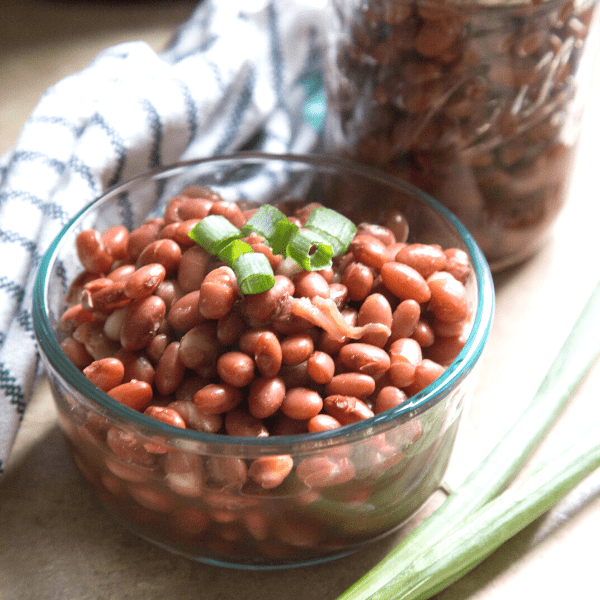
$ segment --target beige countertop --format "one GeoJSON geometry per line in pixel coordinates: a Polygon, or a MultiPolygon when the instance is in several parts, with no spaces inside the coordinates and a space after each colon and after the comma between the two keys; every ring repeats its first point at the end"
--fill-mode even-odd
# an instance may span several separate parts
{"type": "MultiPolygon", "coordinates": [[[[280,599],[333,600],[383,555],[397,539],[395,535],[349,557],[314,567],[271,572],[230,570],[197,563],[171,555],[130,534],[101,509],[68,455],[47,386],[42,382],[28,408],[4,476],[0,480],[0,599],[5,600],[157,600],[163,598],[217,600],[280,599]]],[[[464,416],[448,478],[456,482],[499,438],[536,389],[600,274],[597,243],[600,217],[595,142],[600,134],[600,123],[596,109],[600,100],[598,77],[590,101],[569,203],[555,228],[553,238],[527,263],[495,277],[497,289],[496,317],[489,346],[483,358],[476,392],[464,416]]],[[[86,66],[101,49],[125,40],[144,40],[159,50],[173,31],[193,10],[194,2],[52,2],[48,0],[11,0],[3,3],[0,38],[0,154],[14,145],[21,127],[45,89],[63,77],[86,66]]],[[[463,579],[437,596],[438,600],[509,600],[525,598],[597,598],[597,540],[600,529],[600,472],[585,481],[552,511],[524,530],[463,579]]],[[[576,395],[564,418],[543,447],[547,450],[587,427],[593,413],[599,417],[600,369],[596,368],[576,395]]]]}

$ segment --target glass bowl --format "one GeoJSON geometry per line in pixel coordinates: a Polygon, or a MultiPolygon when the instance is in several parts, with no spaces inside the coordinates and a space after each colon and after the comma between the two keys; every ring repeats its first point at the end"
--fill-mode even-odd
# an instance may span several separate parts
{"type": "Polygon", "coordinates": [[[63,428],[72,448],[75,461],[105,507],[127,528],[158,546],[202,562],[248,569],[278,568],[313,564],[344,556],[393,531],[414,514],[440,485],[447,466],[463,408],[476,376],[476,367],[488,338],[493,315],[494,297],[492,278],[484,256],[465,228],[442,206],[409,184],[366,166],[328,157],[303,157],[244,153],[192,161],[153,171],[114,188],[85,208],[68,223],[44,256],[36,279],[33,304],[34,329],[63,428]],[[469,322],[470,332],[462,350],[435,381],[401,404],[362,421],[331,430],[310,433],[244,437],[179,428],[154,419],[120,403],[91,383],[60,348],[65,335],[60,326],[70,282],[82,271],[74,245],[78,232],[92,227],[100,231],[124,224],[130,231],[164,209],[167,201],[189,186],[208,186],[227,200],[242,203],[320,202],[359,221],[379,222],[386,211],[399,209],[410,223],[409,241],[462,249],[468,256],[472,272],[465,285],[472,308],[469,322]],[[251,476],[267,464],[286,471],[279,482],[251,476]]]}

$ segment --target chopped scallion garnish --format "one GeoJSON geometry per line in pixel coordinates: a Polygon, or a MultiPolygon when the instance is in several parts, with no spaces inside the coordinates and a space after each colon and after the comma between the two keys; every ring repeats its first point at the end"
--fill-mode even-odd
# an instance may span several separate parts
{"type": "Polygon", "coordinates": [[[250,253],[254,252],[253,248],[247,243],[239,239],[235,239],[222,248],[218,254],[220,259],[228,265],[232,266],[242,254],[250,253]]]}
{"type": "Polygon", "coordinates": [[[277,224],[274,236],[271,241],[271,247],[274,254],[287,257],[287,248],[290,242],[296,235],[299,230],[298,226],[286,219],[285,221],[279,221],[277,224]]]}
{"type": "Polygon", "coordinates": [[[242,232],[229,221],[228,219],[221,215],[209,215],[204,218],[190,231],[189,236],[211,254],[218,255],[221,249],[234,240],[242,237],[242,232]]]}
{"type": "Polygon", "coordinates": [[[243,294],[254,294],[266,291],[273,287],[275,280],[271,266],[268,259],[264,254],[258,252],[242,253],[233,264],[232,267],[236,276],[238,284],[243,294]]]}
{"type": "Polygon", "coordinates": [[[323,233],[330,237],[335,238],[339,244],[340,250],[338,255],[346,252],[353,238],[357,234],[357,229],[353,222],[339,213],[332,209],[324,207],[316,207],[310,214],[306,222],[305,227],[309,229],[323,233]]]}
{"type": "Polygon", "coordinates": [[[281,221],[288,222],[287,216],[278,209],[270,205],[262,205],[248,220],[242,228],[242,234],[245,236],[255,233],[263,237],[270,242],[275,238],[277,225],[281,221]]]}
{"type": "Polygon", "coordinates": [[[325,239],[316,232],[309,230],[300,230],[293,238],[287,246],[287,255],[293,259],[304,269],[308,271],[319,270],[331,266],[333,253],[331,246],[327,243],[325,239]]]}

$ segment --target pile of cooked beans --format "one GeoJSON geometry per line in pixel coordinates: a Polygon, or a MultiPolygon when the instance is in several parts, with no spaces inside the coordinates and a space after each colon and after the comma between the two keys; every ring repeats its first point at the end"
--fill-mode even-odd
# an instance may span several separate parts
{"type": "MultiPolygon", "coordinates": [[[[67,307],[61,317],[62,350],[93,384],[124,405],[170,425],[212,433],[258,437],[330,430],[363,420],[401,404],[435,380],[460,352],[468,334],[472,312],[465,285],[471,271],[467,254],[461,249],[407,242],[409,225],[401,213],[389,210],[380,224],[359,223],[347,253],[334,259],[331,268],[307,272],[291,260],[274,254],[257,233],[243,239],[268,258],[275,276],[275,285],[267,291],[251,295],[241,295],[233,270],[193,241],[188,234],[206,215],[223,215],[239,229],[258,208],[245,210],[208,189],[192,187],[168,201],[162,216],[150,218],[131,232],[119,225],[102,232],[88,228],[76,236],[76,250],[83,269],[71,284],[66,298],[67,307]]],[[[292,210],[287,219],[302,227],[315,203],[292,210]]]]}
{"type": "Polygon", "coordinates": [[[443,2],[391,0],[348,1],[335,2],[339,33],[329,71],[329,99],[332,109],[328,121],[332,146],[357,159],[402,176],[447,205],[473,233],[494,268],[522,259],[531,252],[565,201],[574,150],[580,99],[591,74],[587,54],[594,51],[592,24],[597,3],[570,0],[507,2],[443,2]]]}

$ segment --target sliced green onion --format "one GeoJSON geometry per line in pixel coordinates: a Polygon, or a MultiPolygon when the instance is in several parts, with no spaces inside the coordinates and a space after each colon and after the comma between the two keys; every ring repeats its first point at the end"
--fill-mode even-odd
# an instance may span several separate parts
{"type": "Polygon", "coordinates": [[[500,546],[546,512],[587,476],[600,467],[600,440],[598,435],[599,423],[583,436],[578,436],[576,442],[568,448],[562,448],[546,459],[542,466],[516,486],[507,490],[473,514],[460,521],[435,544],[426,549],[422,556],[407,569],[394,578],[376,597],[400,600],[426,600],[453,583],[473,569],[500,546]]]}
{"type": "Polygon", "coordinates": [[[287,216],[282,212],[273,206],[269,205],[262,205],[248,220],[242,228],[242,234],[245,236],[255,233],[263,237],[271,244],[276,235],[277,224],[281,221],[288,222],[287,216]]]}
{"type": "Polygon", "coordinates": [[[202,219],[188,234],[194,241],[200,245],[211,254],[218,255],[220,250],[235,239],[242,237],[242,232],[229,221],[228,219],[221,215],[209,215],[202,219]]]}
{"type": "MultiPolygon", "coordinates": [[[[499,495],[516,476],[561,414],[580,383],[600,354],[600,282],[593,292],[530,403],[489,454],[434,513],[400,542],[388,555],[337,599],[347,600],[427,598],[468,571],[466,565],[479,561],[476,545],[484,539],[475,535],[469,542],[473,551],[466,559],[466,563],[458,561],[451,567],[443,567],[434,554],[434,549],[450,535],[460,546],[471,534],[468,529],[469,517],[499,495]],[[411,578],[413,565],[418,561],[423,571],[418,581],[412,581],[416,589],[407,596],[402,595],[405,584],[402,573],[411,578]],[[427,581],[438,566],[440,570],[439,580],[427,588],[427,581]]],[[[522,514],[514,518],[511,526],[527,525],[526,512],[531,517],[558,499],[565,489],[561,478],[557,477],[556,490],[546,487],[548,483],[536,478],[528,494],[540,494],[532,499],[542,508],[525,507],[522,514]]],[[[590,453],[590,461],[595,461],[598,448],[586,448],[573,450],[578,457],[568,468],[574,470],[574,481],[594,466],[595,462],[577,464],[580,454],[590,453]]],[[[511,519],[510,495],[506,494],[508,505],[504,506],[505,514],[511,519]]],[[[562,464],[559,468],[567,472],[566,464],[562,464]]],[[[492,521],[501,517],[495,514],[492,521]]],[[[549,478],[556,477],[550,472],[549,478]]]]}
{"type": "Polygon", "coordinates": [[[336,256],[346,252],[353,238],[357,232],[357,228],[352,221],[342,215],[334,210],[324,207],[318,207],[310,213],[305,225],[305,228],[322,233],[337,240],[340,249],[336,256]]]}
{"type": "Polygon", "coordinates": [[[275,280],[271,266],[268,259],[264,254],[258,252],[242,253],[231,266],[236,276],[238,284],[243,294],[254,294],[263,292],[268,290],[274,286],[275,280]]]}
{"type": "Polygon", "coordinates": [[[322,269],[331,266],[333,253],[331,246],[327,243],[325,239],[316,232],[309,230],[301,230],[293,237],[287,247],[287,255],[296,261],[301,267],[307,271],[313,271],[322,269]]]}
{"type": "Polygon", "coordinates": [[[277,255],[287,256],[287,248],[290,242],[299,230],[298,226],[286,219],[285,221],[278,221],[274,235],[271,241],[271,247],[274,254],[277,255]]]}
{"type": "Polygon", "coordinates": [[[228,265],[230,266],[234,265],[237,259],[243,254],[254,252],[253,248],[247,243],[239,239],[235,239],[220,250],[218,254],[219,258],[228,265]]]}

